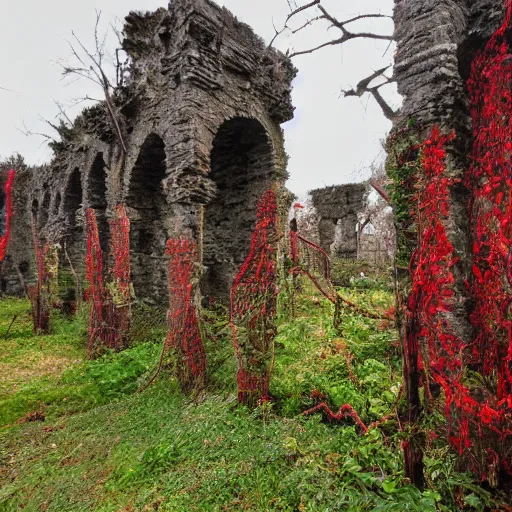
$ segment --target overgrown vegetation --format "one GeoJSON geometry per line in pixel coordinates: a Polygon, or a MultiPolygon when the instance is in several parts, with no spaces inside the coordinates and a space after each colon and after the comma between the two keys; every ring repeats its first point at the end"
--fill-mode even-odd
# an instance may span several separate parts
{"type": "MultiPolygon", "coordinates": [[[[399,413],[401,402],[401,370],[397,336],[390,323],[373,320],[346,311],[340,331],[332,327],[332,305],[305,287],[295,301],[295,318],[281,301],[273,380],[270,387],[271,400],[252,410],[236,405],[236,367],[230,336],[222,310],[208,312],[205,325],[210,373],[209,388],[191,400],[181,393],[171,371],[164,372],[151,388],[137,392],[154,372],[162,343],[145,342],[120,353],[110,353],[94,361],[86,361],[86,310],[73,321],[55,319],[55,335],[33,337],[29,304],[21,300],[5,300],[0,303],[0,339],[16,314],[8,339],[0,342],[0,363],[4,377],[0,389],[2,431],[0,445],[0,510],[97,511],[239,511],[416,510],[420,511],[483,510],[492,505],[490,496],[465,474],[456,473],[454,459],[446,447],[433,444],[427,450],[428,488],[422,492],[407,483],[403,475],[401,445],[408,435],[400,430],[399,415],[363,436],[349,419],[339,424],[329,424],[319,415],[304,417],[301,413],[316,403],[312,395],[323,396],[333,410],[349,402],[367,425],[391,412],[399,413]]],[[[363,307],[388,309],[393,303],[392,294],[381,286],[362,290],[356,286],[343,289],[343,294],[363,307]]]]}

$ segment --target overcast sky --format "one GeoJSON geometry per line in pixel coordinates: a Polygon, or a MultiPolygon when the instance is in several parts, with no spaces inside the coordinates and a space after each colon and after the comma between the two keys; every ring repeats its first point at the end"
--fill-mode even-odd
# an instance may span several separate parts
{"type": "MultiPolygon", "coordinates": [[[[54,99],[68,105],[75,98],[86,96],[101,97],[94,85],[83,81],[61,81],[59,60],[69,58],[70,52],[65,39],[71,39],[71,29],[90,47],[95,19],[95,9],[101,9],[105,28],[115,20],[119,23],[130,10],[153,10],[166,4],[166,0],[47,0],[43,2],[34,0],[2,0],[2,14],[0,21],[0,60],[2,67],[0,78],[0,157],[20,152],[30,164],[40,164],[50,160],[51,152],[41,137],[24,135],[20,132],[25,124],[32,132],[52,133],[43,119],[54,121],[58,113],[54,99]]],[[[289,189],[300,195],[308,190],[328,185],[361,181],[367,177],[365,171],[374,160],[383,158],[381,143],[391,125],[372,98],[340,98],[340,90],[357,85],[358,81],[391,61],[394,49],[387,41],[357,40],[312,54],[295,58],[294,62],[300,71],[294,85],[293,101],[296,108],[295,119],[284,126],[291,178],[288,183],[289,189]]],[[[215,0],[225,6],[267,41],[274,36],[273,24],[281,27],[288,12],[287,0],[215,0]]],[[[341,20],[362,13],[392,13],[393,0],[323,0],[323,4],[341,20]]],[[[295,35],[283,34],[275,44],[279,49],[305,49],[339,36],[335,28],[326,33],[326,25],[316,24],[295,35]]],[[[354,31],[361,29],[388,34],[392,32],[391,20],[373,20],[351,25],[354,31]]],[[[383,91],[394,107],[399,105],[399,96],[391,85],[383,91]]],[[[299,17],[293,25],[298,27],[302,21],[299,17]]],[[[69,112],[73,117],[79,108],[69,112]]]]}

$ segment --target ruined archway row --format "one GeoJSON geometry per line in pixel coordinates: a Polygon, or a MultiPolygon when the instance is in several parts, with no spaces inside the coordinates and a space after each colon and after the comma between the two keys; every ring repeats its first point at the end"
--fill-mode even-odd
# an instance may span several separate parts
{"type": "Polygon", "coordinates": [[[129,85],[113,94],[119,132],[106,104],[101,102],[84,110],[75,121],[63,141],[54,145],[54,159],[45,169],[32,172],[25,190],[25,225],[30,216],[33,199],[37,200],[37,218],[42,237],[67,239],[69,252],[83,255],[83,208],[93,207],[97,210],[101,249],[108,249],[108,220],[116,203],[125,203],[132,227],[133,283],[139,294],[157,299],[165,290],[165,272],[160,270],[166,238],[186,237],[198,242],[212,271],[204,283],[205,292],[215,294],[226,288],[224,273],[240,263],[249,227],[255,224],[255,197],[270,184],[284,184],[286,162],[281,124],[292,119],[291,86],[296,70],[286,56],[271,48],[229,12],[209,0],[174,0],[168,7],[151,13],[131,13],[126,17],[124,48],[132,60],[129,85]],[[43,183],[48,183],[49,201],[42,188],[43,183]],[[232,232],[233,241],[227,240],[225,232],[232,232]]]}
{"type": "MultiPolygon", "coordinates": [[[[227,297],[232,278],[246,256],[255,220],[257,199],[266,190],[278,183],[282,184],[284,176],[272,136],[260,121],[247,117],[235,117],[220,123],[210,140],[209,173],[202,179],[211,199],[198,202],[176,200],[177,183],[169,185],[169,176],[172,172],[170,161],[172,153],[160,135],[150,131],[136,152],[137,156],[123,177],[121,201],[125,205],[131,223],[130,244],[132,280],[136,297],[159,301],[167,298],[167,267],[165,253],[166,240],[180,234],[199,240],[205,273],[202,283],[202,293],[210,297],[227,297]]],[[[89,156],[85,164],[74,161],[58,189],[45,185],[33,198],[29,206],[29,215],[42,241],[58,242],[66,247],[66,259],[62,258],[63,265],[71,263],[76,270],[84,267],[85,232],[84,217],[86,207],[96,210],[101,249],[107,256],[109,249],[109,221],[116,202],[108,152],[98,151],[89,156]]]]}

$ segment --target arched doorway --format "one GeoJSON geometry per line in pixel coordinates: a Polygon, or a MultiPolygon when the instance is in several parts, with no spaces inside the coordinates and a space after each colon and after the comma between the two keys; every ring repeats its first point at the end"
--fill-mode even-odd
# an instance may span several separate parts
{"type": "Polygon", "coordinates": [[[76,167],[72,173],[68,182],[65,197],[64,206],[64,210],[69,228],[72,229],[83,226],[83,213],[82,209],[83,197],[80,171],[76,167]]]}
{"type": "Polygon", "coordinates": [[[167,287],[165,249],[167,234],[165,228],[165,221],[168,216],[168,207],[162,181],[166,175],[166,165],[165,144],[157,134],[151,134],[147,138],[142,147],[134,167],[131,173],[129,187],[126,201],[129,211],[131,225],[130,236],[132,275],[132,280],[136,297],[153,299],[159,302],[167,298],[167,287]]]}
{"type": "Polygon", "coordinates": [[[44,194],[39,213],[38,224],[38,228],[40,232],[46,225],[49,219],[50,207],[51,196],[49,190],[46,190],[45,194],[44,194]]]}
{"type": "Polygon", "coordinates": [[[105,253],[108,253],[109,247],[109,226],[107,212],[107,197],[106,174],[106,165],[103,157],[103,153],[98,153],[93,163],[88,177],[87,190],[87,201],[88,207],[93,208],[96,212],[101,250],[105,253]]]}
{"type": "Polygon", "coordinates": [[[59,192],[58,191],[54,199],[53,206],[53,213],[56,217],[59,213],[59,211],[61,203],[61,193],[59,192]]]}
{"type": "Polygon", "coordinates": [[[202,281],[202,292],[205,296],[220,299],[227,299],[233,278],[248,254],[252,231],[255,227],[257,202],[264,192],[270,188],[277,178],[271,142],[265,128],[255,119],[238,117],[225,122],[219,129],[214,139],[211,154],[211,166],[210,179],[214,181],[217,187],[217,194],[214,200],[206,206],[203,227],[203,263],[207,269],[202,281]]]}
{"type": "Polygon", "coordinates": [[[81,251],[84,247],[84,223],[83,200],[83,194],[81,180],[81,175],[79,169],[75,168],[71,174],[66,189],[63,204],[63,210],[66,221],[66,236],[65,241],[69,255],[72,259],[73,263],[78,265],[83,266],[81,251]]]}

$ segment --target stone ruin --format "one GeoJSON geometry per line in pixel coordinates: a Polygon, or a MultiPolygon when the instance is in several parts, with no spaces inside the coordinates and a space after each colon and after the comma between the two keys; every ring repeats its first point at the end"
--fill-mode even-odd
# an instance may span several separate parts
{"type": "MultiPolygon", "coordinates": [[[[0,269],[0,291],[20,294],[22,283],[33,275],[31,220],[33,214],[42,239],[65,242],[72,262],[83,261],[83,208],[92,207],[98,211],[103,249],[107,249],[108,219],[116,202],[126,203],[132,224],[132,262],[135,291],[139,297],[160,297],[165,291],[164,241],[171,236],[190,236],[199,241],[205,273],[201,284],[204,295],[226,295],[234,270],[241,262],[248,247],[249,234],[254,222],[256,198],[267,188],[285,183],[286,161],[280,124],[292,118],[291,83],[297,71],[283,55],[269,47],[244,24],[209,0],[173,0],[168,7],[149,13],[130,13],[126,18],[124,47],[131,59],[130,78],[113,98],[122,118],[128,152],[122,174],[115,167],[120,148],[103,102],[84,111],[54,147],[55,156],[49,165],[18,171],[14,189],[14,220],[8,254],[0,269]]],[[[502,0],[397,0],[394,13],[396,48],[395,77],[404,103],[395,120],[395,131],[405,127],[412,119],[419,126],[437,123],[458,132],[448,166],[455,177],[463,175],[471,143],[471,123],[465,83],[469,66],[477,50],[482,48],[504,18],[502,0]]],[[[468,244],[467,212],[468,196],[463,185],[453,187],[450,235],[458,254],[466,255],[468,244]]],[[[322,215],[321,246],[329,251],[339,219],[356,222],[354,211],[341,204],[333,210],[327,203],[318,205],[322,215]]],[[[456,284],[460,297],[466,297],[464,282],[469,272],[469,258],[459,258],[456,284]]],[[[337,249],[342,256],[354,257],[355,231],[347,227],[344,245],[337,249]]],[[[466,302],[462,299],[457,316],[466,317],[466,302]]]]}
{"type": "MultiPolygon", "coordinates": [[[[483,49],[491,36],[504,21],[504,0],[396,0],[394,15],[396,48],[394,74],[403,103],[394,123],[393,133],[398,133],[413,125],[420,132],[420,140],[426,139],[433,125],[437,124],[446,132],[453,130],[457,137],[448,147],[447,169],[449,176],[457,180],[451,188],[450,197],[451,206],[447,223],[448,235],[458,257],[454,266],[456,302],[451,324],[455,332],[463,339],[470,339],[472,330],[469,321],[469,313],[472,305],[467,285],[471,272],[469,213],[470,195],[464,184],[464,176],[470,165],[469,157],[473,140],[469,98],[466,84],[473,60],[478,51],[483,49]]],[[[408,275],[406,262],[401,262],[397,269],[405,280],[408,275]]],[[[403,226],[398,223],[397,227],[399,235],[407,230],[407,226],[403,226]]],[[[393,144],[388,144],[388,155],[394,151],[393,144]]],[[[399,252],[401,244],[399,236],[399,252]]]]}
{"type": "Polygon", "coordinates": [[[393,223],[392,209],[389,205],[389,198],[383,198],[370,182],[331,186],[309,192],[304,208],[293,209],[291,215],[300,233],[318,245],[333,258],[353,260],[358,259],[366,262],[383,264],[392,262],[395,254],[395,242],[396,238],[393,223]]]}
{"type": "Polygon", "coordinates": [[[62,132],[62,140],[53,144],[54,156],[51,164],[19,171],[15,182],[14,221],[8,253],[1,272],[1,291],[11,294],[21,293],[22,284],[34,274],[31,226],[32,216],[43,241],[65,243],[70,260],[80,267],[84,258],[84,209],[93,207],[97,212],[102,250],[108,251],[109,223],[114,206],[120,202],[125,203],[131,222],[131,260],[134,289],[137,297],[158,300],[166,297],[166,264],[164,254],[166,240],[171,237],[189,237],[199,242],[203,273],[201,289],[204,296],[226,298],[233,276],[247,254],[255,218],[257,200],[268,188],[283,190],[287,174],[281,124],[293,117],[290,85],[297,72],[285,56],[267,45],[245,24],[240,22],[227,10],[208,0],[172,0],[168,8],[146,13],[132,12],[125,19],[123,48],[131,59],[130,73],[125,85],[117,90],[113,99],[119,114],[127,151],[124,166],[118,167],[121,148],[104,102],[84,110],[71,127],[62,132]]]}
{"type": "Polygon", "coordinates": [[[364,184],[349,184],[327,187],[311,191],[312,203],[316,211],[318,218],[319,245],[329,254],[345,259],[357,259],[357,233],[358,215],[364,208],[368,187],[364,184]]]}

